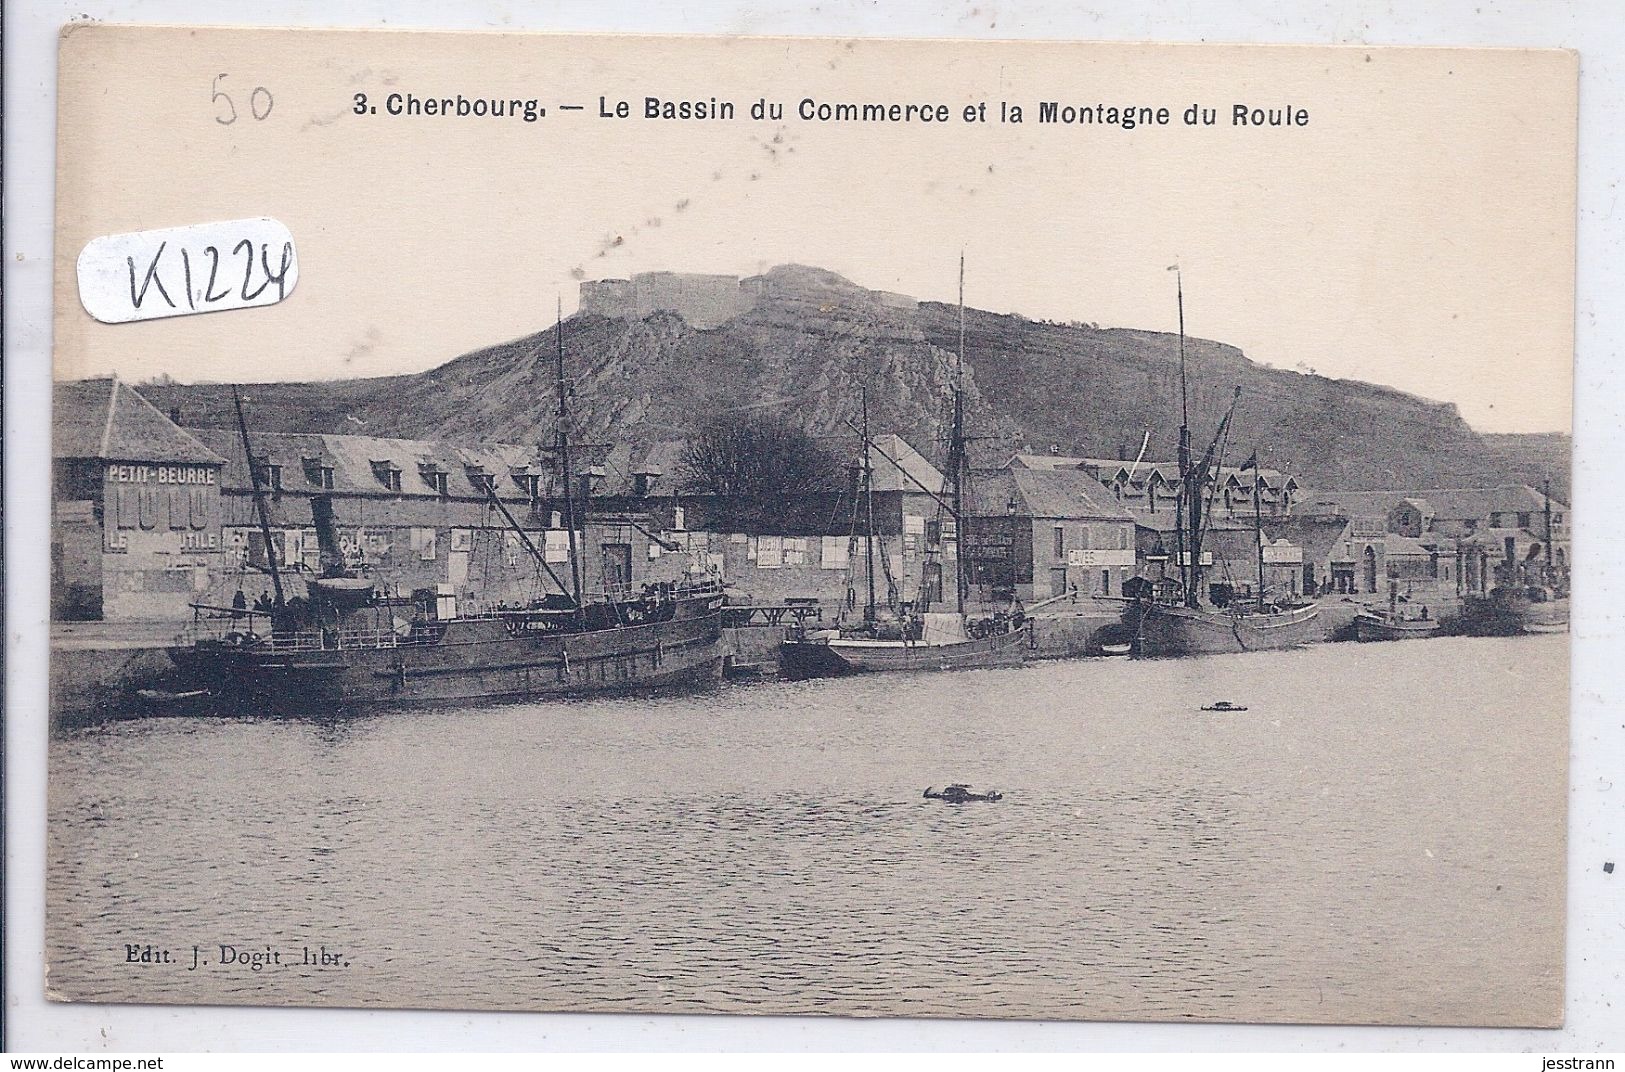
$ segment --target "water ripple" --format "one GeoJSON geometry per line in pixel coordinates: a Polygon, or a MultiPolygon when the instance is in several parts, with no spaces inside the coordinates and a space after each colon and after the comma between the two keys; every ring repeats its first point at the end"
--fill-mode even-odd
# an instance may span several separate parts
{"type": "Polygon", "coordinates": [[[388,713],[349,721],[175,719],[85,727],[52,742],[49,902],[51,986],[83,1000],[898,1015],[1497,1023],[1526,1019],[1532,1001],[1560,1002],[1564,724],[1561,637],[1369,645],[1189,661],[1052,663],[1012,670],[759,685],[685,697],[388,713]],[[134,970],[125,943],[202,948],[342,949],[349,968],[134,970]],[[1003,803],[956,807],[920,798],[922,788],[951,780],[1003,789],[1003,803]],[[1246,697],[1247,714],[1200,713],[1214,696],[1246,697]]]}

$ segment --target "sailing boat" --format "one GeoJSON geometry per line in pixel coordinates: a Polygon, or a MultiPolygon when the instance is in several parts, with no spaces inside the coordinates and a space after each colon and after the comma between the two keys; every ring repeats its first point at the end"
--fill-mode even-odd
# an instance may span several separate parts
{"type": "Polygon", "coordinates": [[[922,487],[955,522],[960,551],[956,576],[954,611],[933,611],[919,607],[905,611],[897,606],[895,584],[884,557],[880,560],[887,579],[887,606],[879,606],[875,582],[876,534],[873,510],[873,456],[878,455],[892,464],[908,480],[918,483],[894,458],[879,449],[869,435],[866,388],[861,395],[861,481],[854,513],[854,535],[857,507],[861,504],[869,522],[864,554],[868,597],[861,622],[843,623],[835,629],[801,633],[781,643],[780,672],[791,680],[880,671],[969,669],[1020,665],[1030,644],[1030,625],[1019,610],[972,617],[967,614],[968,586],[963,549],[967,544],[966,469],[963,403],[964,345],[964,258],[960,256],[959,325],[947,486],[937,491],[922,487]]]}
{"type": "MultiPolygon", "coordinates": [[[[577,507],[570,466],[561,314],[558,323],[558,422],[554,446],[561,463],[571,571],[566,585],[486,480],[479,486],[558,590],[529,606],[473,615],[458,615],[455,596],[437,588],[420,589],[409,597],[387,596],[343,568],[329,495],[311,499],[322,562],[321,575],[307,582],[307,597],[287,599],[274,552],[266,555],[277,597],[270,612],[196,605],[192,641],[168,652],[190,688],[204,689],[228,706],[321,713],[379,704],[557,697],[710,681],[719,677],[722,593],[716,584],[653,587],[636,596],[612,591],[590,601],[583,589],[577,542],[577,507]]],[[[257,468],[249,462],[256,510],[267,548],[271,547],[269,515],[257,468]]],[[[245,455],[254,458],[239,397],[239,426],[245,455]]]]}
{"type": "Polygon", "coordinates": [[[1200,461],[1194,459],[1189,424],[1182,280],[1175,265],[1179,321],[1181,408],[1178,454],[1180,497],[1176,505],[1177,584],[1142,584],[1140,595],[1125,608],[1124,622],[1134,637],[1134,653],[1149,656],[1236,652],[1294,647],[1315,639],[1319,629],[1318,608],[1314,603],[1270,602],[1265,591],[1264,545],[1256,452],[1251,462],[1254,473],[1254,523],[1259,584],[1254,598],[1230,601],[1221,608],[1203,599],[1202,552],[1206,510],[1218,469],[1220,444],[1225,441],[1242,390],[1237,386],[1230,406],[1200,461]]]}

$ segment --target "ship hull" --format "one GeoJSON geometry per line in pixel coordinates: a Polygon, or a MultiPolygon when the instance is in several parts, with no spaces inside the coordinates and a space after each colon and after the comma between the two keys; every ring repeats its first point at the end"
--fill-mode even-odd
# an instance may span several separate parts
{"type": "Polygon", "coordinates": [[[1561,621],[1527,621],[1523,623],[1523,633],[1535,635],[1561,634],[1569,632],[1569,625],[1567,620],[1561,621]]]}
{"type": "Polygon", "coordinates": [[[278,650],[272,645],[198,645],[170,650],[170,657],[188,683],[207,689],[227,707],[313,714],[382,705],[535,698],[558,698],[711,682],[721,677],[720,612],[641,625],[584,632],[525,634],[494,618],[446,621],[433,641],[381,646],[278,650]]]}
{"type": "Polygon", "coordinates": [[[1356,638],[1364,642],[1387,641],[1423,638],[1436,635],[1439,629],[1439,622],[1435,620],[1394,620],[1384,616],[1362,613],[1356,617],[1354,622],[1356,638]]]}
{"type": "Polygon", "coordinates": [[[1313,605],[1275,613],[1255,614],[1232,614],[1220,611],[1142,603],[1131,606],[1125,613],[1125,623],[1134,634],[1134,653],[1144,656],[1167,656],[1232,653],[1290,648],[1309,643],[1319,638],[1318,610],[1313,605]]]}
{"type": "Polygon", "coordinates": [[[1510,636],[1514,635],[1566,633],[1569,628],[1569,599],[1565,596],[1533,599],[1519,589],[1493,591],[1488,597],[1468,597],[1459,624],[1460,631],[1471,635],[1510,636]]]}
{"type": "Polygon", "coordinates": [[[826,639],[786,640],[780,647],[780,675],[794,680],[878,672],[979,669],[1022,665],[1029,646],[1028,630],[1024,627],[997,636],[933,645],[919,642],[854,639],[826,639]]]}

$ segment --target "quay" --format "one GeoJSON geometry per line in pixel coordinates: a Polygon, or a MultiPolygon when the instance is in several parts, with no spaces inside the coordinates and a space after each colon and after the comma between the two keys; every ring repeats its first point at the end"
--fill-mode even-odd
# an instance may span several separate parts
{"type": "MultiPolygon", "coordinates": [[[[1019,453],[972,472],[959,526],[938,492],[949,481],[936,465],[896,434],[854,438],[868,532],[858,534],[856,485],[782,495],[770,503],[695,492],[667,474],[681,469],[675,447],[591,446],[568,489],[555,453],[542,446],[296,433],[256,434],[251,458],[232,429],[192,426],[115,378],[58,384],[54,408],[51,708],[59,718],[127,710],[135,689],[174,687],[166,649],[190,625],[193,605],[269,605],[273,565],[298,596],[323,567],[316,506],[322,505],[347,571],[374,579],[389,596],[429,593],[436,603],[476,614],[532,605],[542,595],[540,562],[557,575],[579,574],[590,590],[630,594],[699,581],[721,583],[726,594],[720,655],[732,665],[773,674],[781,642],[802,626],[832,626],[869,586],[914,612],[948,606],[962,586],[967,607],[1017,606],[1031,622],[1029,659],[1089,657],[1122,643],[1121,616],[1131,597],[1178,575],[1180,470],[1172,463],[1019,453]],[[586,508],[573,534],[565,520],[571,501],[586,508]]],[[[1469,489],[1313,490],[1274,468],[1218,466],[1215,470],[1201,558],[1202,597],[1216,605],[1259,596],[1317,603],[1320,641],[1351,640],[1355,615],[1395,603],[1450,625],[1466,608],[1486,606],[1495,591],[1567,590],[1571,522],[1567,505],[1526,484],[1469,489]]]]}
{"type": "Polygon", "coordinates": [[[172,678],[174,669],[165,651],[181,630],[173,621],[135,621],[52,623],[49,674],[52,722],[61,723],[131,713],[136,690],[162,687],[172,678]]]}
{"type": "MultiPolygon", "coordinates": [[[[115,622],[59,622],[52,625],[50,668],[53,723],[63,725],[140,714],[132,698],[137,690],[173,688],[180,684],[165,650],[178,639],[179,627],[173,621],[119,621],[115,622]]],[[[834,613],[808,597],[774,604],[726,606],[721,647],[725,666],[751,667],[753,677],[774,677],[778,672],[779,646],[802,625],[814,627],[834,613]]],[[[1101,657],[1103,644],[1121,639],[1123,599],[1081,598],[1076,604],[1063,597],[1037,603],[1028,615],[1032,623],[1030,658],[1037,660],[1101,657]]],[[[1322,628],[1316,642],[1354,641],[1353,618],[1362,611],[1385,608],[1387,598],[1366,592],[1320,601],[1322,628]]],[[[1460,600],[1439,600],[1429,606],[1449,634],[1461,611],[1460,600]]]]}

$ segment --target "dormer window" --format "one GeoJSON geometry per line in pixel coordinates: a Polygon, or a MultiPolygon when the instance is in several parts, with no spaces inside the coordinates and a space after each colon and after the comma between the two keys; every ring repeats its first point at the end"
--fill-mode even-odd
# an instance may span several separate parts
{"type": "Polygon", "coordinates": [[[530,501],[536,501],[540,496],[540,475],[522,471],[517,471],[511,474],[514,482],[530,501]]]}
{"type": "Polygon", "coordinates": [[[302,469],[307,483],[315,487],[330,490],[334,487],[333,475],[334,471],[333,466],[325,464],[319,456],[306,456],[301,458],[302,469]]]}
{"type": "Polygon", "coordinates": [[[430,465],[419,465],[420,476],[428,487],[437,494],[443,496],[448,495],[448,486],[447,473],[436,466],[430,465]]]}
{"type": "Polygon", "coordinates": [[[400,468],[393,465],[390,460],[372,460],[370,464],[375,477],[382,486],[388,490],[398,492],[402,491],[400,468]]]}
{"type": "Polygon", "coordinates": [[[261,486],[276,491],[281,491],[281,466],[270,461],[268,457],[261,456],[253,458],[252,463],[255,478],[261,486]]]}
{"type": "Polygon", "coordinates": [[[633,472],[633,493],[640,497],[648,496],[651,492],[662,473],[661,469],[652,465],[646,464],[633,472]]]}
{"type": "Polygon", "coordinates": [[[493,474],[486,473],[482,465],[467,465],[464,470],[469,482],[476,491],[483,493],[495,493],[495,478],[493,474]]]}

